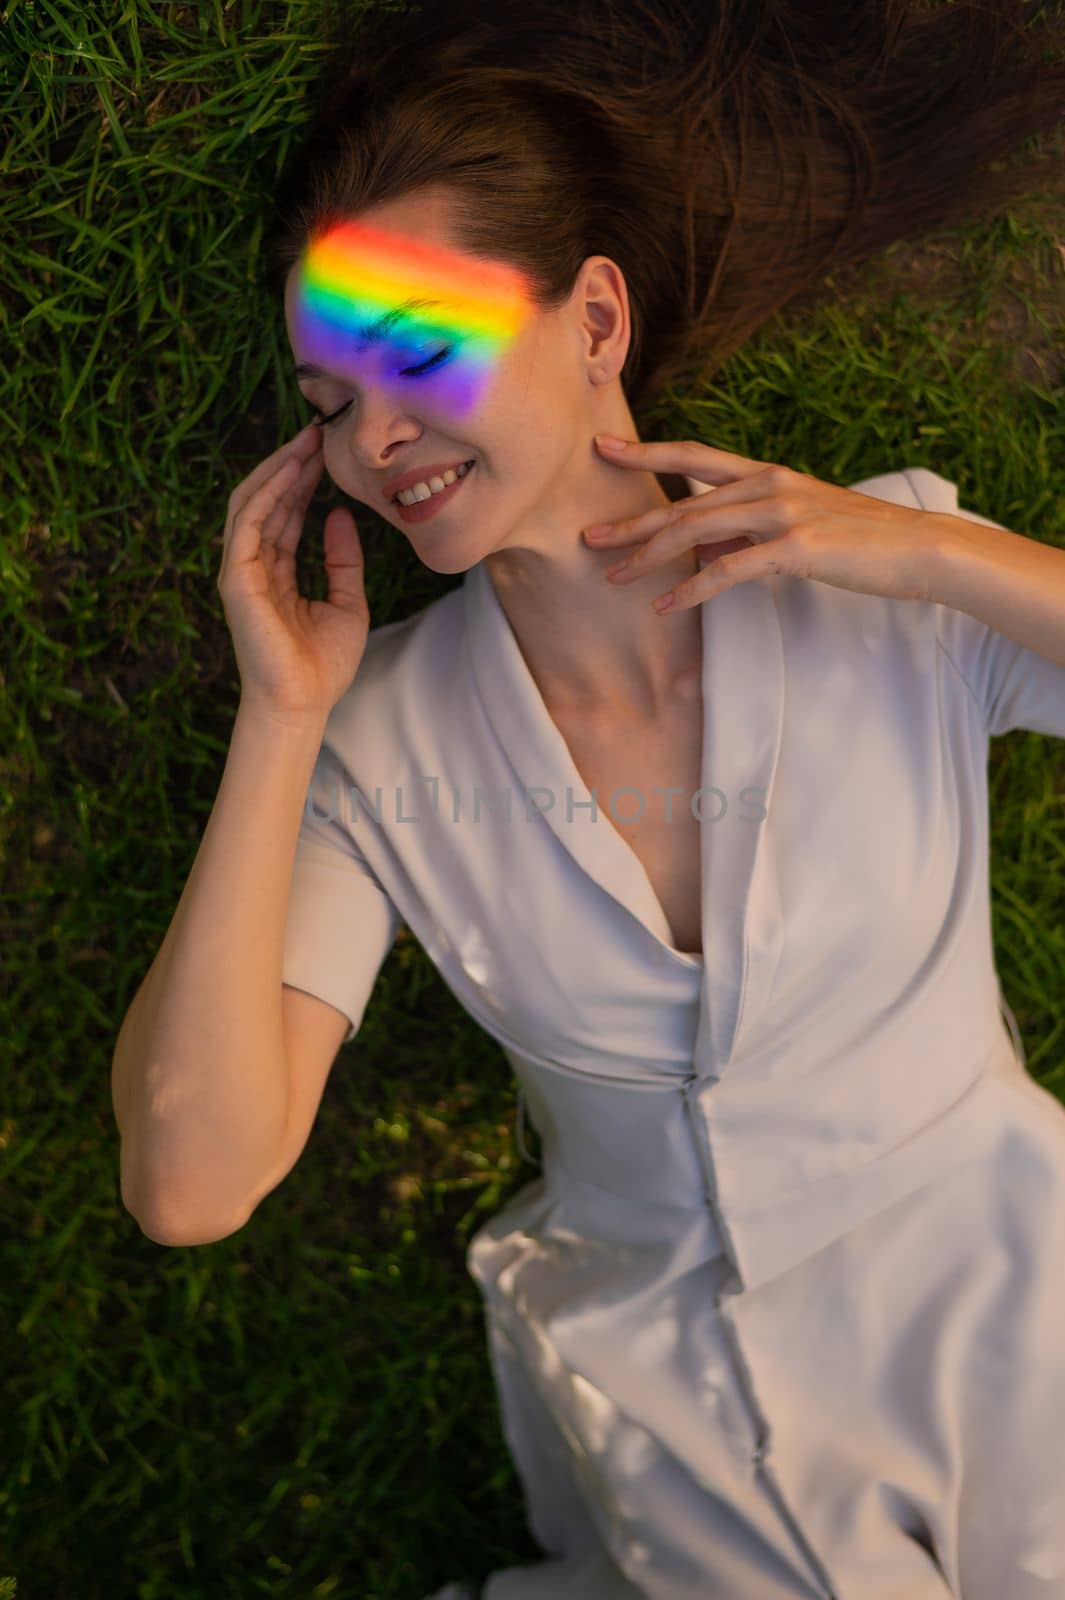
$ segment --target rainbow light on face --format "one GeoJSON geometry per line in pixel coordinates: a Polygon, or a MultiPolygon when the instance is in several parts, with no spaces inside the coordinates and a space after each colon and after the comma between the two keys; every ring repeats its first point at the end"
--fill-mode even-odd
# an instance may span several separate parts
{"type": "Polygon", "coordinates": [[[296,336],[309,361],[338,376],[352,370],[361,348],[366,348],[365,326],[412,297],[442,301],[442,305],[405,312],[380,341],[379,348],[395,362],[395,371],[427,360],[446,344],[455,346],[448,359],[418,378],[396,378],[400,386],[423,385],[432,405],[459,419],[468,416],[480,403],[498,362],[534,311],[527,275],[507,264],[476,259],[432,243],[349,220],[334,225],[307,246],[297,264],[293,319],[296,336]]]}

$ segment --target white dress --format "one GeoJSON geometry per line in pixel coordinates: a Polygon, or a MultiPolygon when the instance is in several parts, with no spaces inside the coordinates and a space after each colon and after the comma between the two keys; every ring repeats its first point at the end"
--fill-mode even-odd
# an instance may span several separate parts
{"type": "MultiPolygon", "coordinates": [[[[1065,738],[1065,670],[950,607],[854,593],[786,576],[744,582],[703,604],[702,957],[676,951],[663,910],[623,831],[640,798],[631,791],[592,800],[544,704],[482,562],[418,615],[372,630],[356,681],[330,714],[295,854],[283,980],[331,1002],[357,1025],[402,920],[465,1009],[501,1046],[541,1140],[542,1170],[471,1238],[467,1265],[482,1294],[501,1420],[544,1562],[491,1575],[484,1600],[946,1600],[1065,1600],[1065,1108],[1031,1078],[994,968],[989,903],[987,736],[1020,727],[1065,738]]],[[[959,512],[954,484],[916,467],[851,486],[920,509],[959,512]]]]}

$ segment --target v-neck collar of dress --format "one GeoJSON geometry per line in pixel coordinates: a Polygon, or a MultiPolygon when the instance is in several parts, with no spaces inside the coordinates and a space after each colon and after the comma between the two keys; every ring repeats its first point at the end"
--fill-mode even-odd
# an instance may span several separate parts
{"type": "MultiPolygon", "coordinates": [[[[592,822],[591,797],[531,673],[483,561],[467,571],[463,584],[470,669],[487,718],[518,779],[520,790],[511,797],[517,825],[523,825],[524,790],[537,805],[553,801],[542,818],[579,867],[640,922],[678,964],[703,969],[705,982],[712,982],[716,1002],[703,1020],[713,1035],[705,1040],[719,1071],[735,1047],[740,1013],[745,1005],[757,1014],[758,988],[771,982],[780,953],[782,920],[766,820],[751,820],[752,804],[772,816],[772,789],[781,742],[784,698],[783,649],[774,578],[743,582],[701,604],[703,728],[701,775],[702,956],[682,954],[672,946],[669,924],[643,866],[601,802],[592,822]],[[568,790],[572,790],[573,814],[567,817],[568,790]],[[744,801],[743,791],[756,792],[756,801],[744,801]]],[[[713,488],[687,477],[693,495],[713,488]]]]}

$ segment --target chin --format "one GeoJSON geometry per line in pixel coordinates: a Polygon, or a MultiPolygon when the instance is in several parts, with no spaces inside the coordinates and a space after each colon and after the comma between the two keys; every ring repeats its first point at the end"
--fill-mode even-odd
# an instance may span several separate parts
{"type": "Polygon", "coordinates": [[[442,574],[457,574],[466,572],[481,561],[488,552],[484,551],[471,555],[468,546],[454,539],[442,539],[437,543],[430,542],[428,538],[420,542],[413,536],[416,530],[400,529],[418,560],[426,569],[442,574]]]}

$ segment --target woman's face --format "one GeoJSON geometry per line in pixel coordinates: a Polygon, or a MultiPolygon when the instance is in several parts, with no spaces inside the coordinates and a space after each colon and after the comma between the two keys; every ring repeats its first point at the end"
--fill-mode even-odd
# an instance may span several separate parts
{"type": "MultiPolygon", "coordinates": [[[[447,195],[437,190],[381,206],[317,241],[290,271],[285,288],[285,320],[295,364],[313,363],[322,373],[298,378],[303,393],[323,417],[337,416],[323,428],[324,465],[331,478],[349,497],[370,507],[408,537],[420,559],[437,572],[461,572],[501,547],[552,550],[561,534],[573,541],[586,523],[608,515],[610,490],[617,504],[619,476],[598,457],[591,437],[598,431],[635,431],[617,376],[628,348],[629,324],[623,280],[605,256],[585,261],[570,301],[556,312],[541,312],[532,304],[523,275],[504,263],[484,261],[456,249],[449,239],[447,195]],[[407,524],[384,488],[389,481],[408,471],[473,460],[476,466],[431,519],[407,524]],[[378,343],[363,344],[359,333],[369,321],[414,296],[443,302],[400,317],[378,343]]],[[[632,503],[632,475],[620,491],[632,503]]]]}

